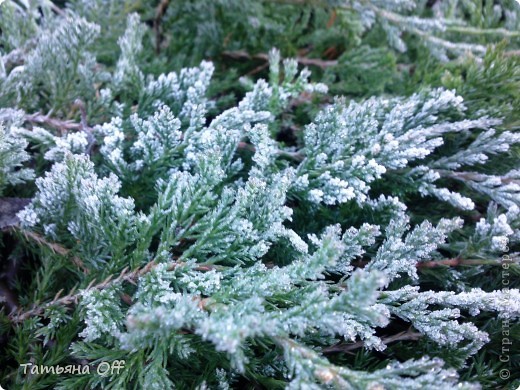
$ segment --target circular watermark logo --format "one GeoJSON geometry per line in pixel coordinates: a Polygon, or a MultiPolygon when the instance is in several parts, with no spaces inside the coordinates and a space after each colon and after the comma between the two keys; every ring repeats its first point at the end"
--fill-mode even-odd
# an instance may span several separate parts
{"type": "Polygon", "coordinates": [[[502,369],[499,373],[499,375],[502,380],[506,380],[509,379],[510,375],[510,371],[506,369],[502,369]]]}

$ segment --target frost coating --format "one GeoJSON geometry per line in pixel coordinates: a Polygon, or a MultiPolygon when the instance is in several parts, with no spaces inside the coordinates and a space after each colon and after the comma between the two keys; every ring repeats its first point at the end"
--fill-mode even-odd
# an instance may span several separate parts
{"type": "MultiPolygon", "coordinates": [[[[32,179],[35,176],[33,170],[28,168],[23,168],[23,164],[31,158],[25,150],[28,144],[26,140],[17,134],[16,129],[10,126],[6,127],[0,122],[0,194],[7,185],[16,185],[32,179]]],[[[30,217],[34,220],[35,216],[34,215],[30,217]]]]}
{"type": "MultiPolygon", "coordinates": [[[[137,63],[144,25],[133,15],[120,42],[121,55],[100,94],[104,107],[110,107],[114,115],[95,126],[94,135],[99,153],[91,158],[85,154],[87,137],[81,132],[60,136],[42,128],[16,133],[41,146],[44,158],[55,163],[36,181],[37,191],[30,205],[18,214],[22,228],[60,252],[60,264],[81,280],[95,280],[78,297],[81,318],[85,326],[73,346],[75,356],[85,356],[89,347],[111,349],[144,368],[138,380],[147,387],[173,387],[169,369],[175,364],[223,362],[222,367],[211,367],[211,378],[225,389],[236,375],[263,375],[295,389],[332,385],[340,387],[451,388],[457,385],[457,374],[437,359],[409,360],[373,371],[357,371],[331,363],[326,354],[332,348],[358,343],[368,350],[384,351],[389,346],[385,334],[398,318],[433,347],[455,348],[463,360],[477,352],[489,339],[474,317],[487,310],[506,320],[518,318],[518,290],[488,292],[457,282],[461,271],[441,269],[452,277],[439,281],[437,291],[421,290],[422,267],[434,267],[436,262],[498,253],[519,240],[517,170],[498,176],[462,170],[487,162],[490,156],[508,152],[519,138],[492,128],[501,122],[492,118],[464,119],[464,101],[452,90],[432,89],[403,98],[374,98],[347,104],[342,97],[325,106],[302,128],[303,144],[286,148],[274,136],[297,98],[327,92],[323,85],[310,83],[307,69],[299,73],[296,60],[281,61],[278,51],[271,51],[269,80],[258,80],[235,106],[213,115],[214,106],[207,98],[213,65],[208,62],[175,73],[147,76],[137,63]],[[482,202],[464,187],[454,192],[441,184],[448,180],[462,181],[496,204],[474,225],[468,216],[448,218],[431,221],[415,214],[410,199],[427,198],[438,208],[442,201],[469,212],[482,202]],[[466,150],[450,153],[441,148],[450,136],[468,142],[466,150]],[[121,106],[112,101],[114,96],[130,96],[121,106]],[[95,284],[98,274],[108,281],[95,284]],[[513,302],[506,307],[500,304],[506,298],[513,302]],[[476,134],[471,140],[465,138],[470,131],[476,134]],[[457,237],[467,233],[467,241],[457,237]]],[[[53,329],[64,326],[49,309],[53,329]]],[[[27,146],[19,137],[16,152],[27,146]]]]}

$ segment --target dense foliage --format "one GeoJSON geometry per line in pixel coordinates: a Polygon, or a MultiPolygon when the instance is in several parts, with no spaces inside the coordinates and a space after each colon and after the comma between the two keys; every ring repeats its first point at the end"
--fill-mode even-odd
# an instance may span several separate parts
{"type": "Polygon", "coordinates": [[[5,388],[46,389],[290,388],[388,389],[517,388],[520,384],[519,326],[520,160],[520,6],[513,1],[311,0],[226,0],[185,2],[124,0],[6,0],[0,3],[0,202],[0,385],[5,388]],[[123,361],[124,367],[104,376],[99,369],[123,361]]]}

